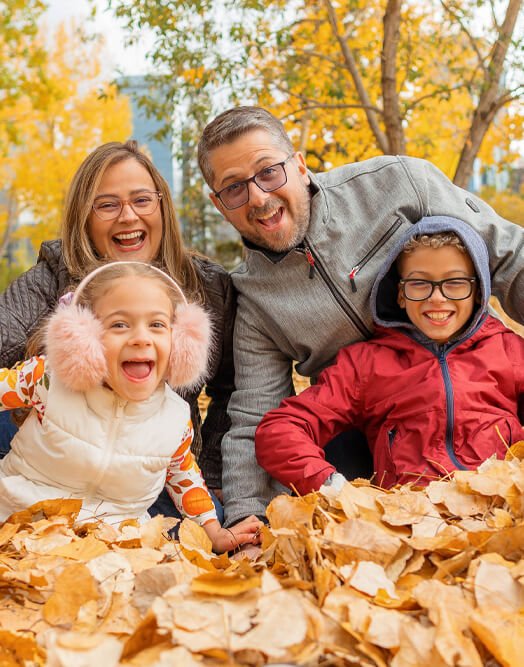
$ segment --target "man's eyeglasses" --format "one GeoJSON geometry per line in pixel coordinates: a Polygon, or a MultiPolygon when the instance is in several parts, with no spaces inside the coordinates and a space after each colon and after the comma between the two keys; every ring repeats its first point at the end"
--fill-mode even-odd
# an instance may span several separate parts
{"type": "Polygon", "coordinates": [[[452,278],[439,281],[435,281],[420,279],[400,279],[399,284],[405,298],[412,301],[422,301],[430,298],[437,286],[445,298],[452,300],[463,300],[469,298],[473,292],[473,287],[478,279],[474,277],[465,277],[463,278],[452,278]]]}
{"type": "Polygon", "coordinates": [[[111,196],[102,196],[96,199],[92,207],[95,214],[100,220],[109,221],[116,219],[121,215],[124,205],[128,204],[137,215],[147,215],[152,214],[157,208],[163,193],[152,191],[143,191],[127,200],[122,200],[117,197],[111,196]]]}
{"type": "Polygon", "coordinates": [[[294,153],[287,157],[284,161],[265,167],[250,178],[232,183],[214,194],[219,199],[226,209],[231,210],[238,208],[245,204],[249,201],[249,183],[254,182],[263,192],[271,192],[278,189],[287,183],[287,175],[285,169],[285,164],[296,154],[294,153]]]}

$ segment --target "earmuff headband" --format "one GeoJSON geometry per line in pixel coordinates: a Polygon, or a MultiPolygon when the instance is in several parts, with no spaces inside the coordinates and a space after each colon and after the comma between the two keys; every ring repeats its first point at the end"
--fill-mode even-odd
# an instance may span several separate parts
{"type": "Polygon", "coordinates": [[[114,266],[116,263],[118,266],[125,265],[142,265],[154,270],[168,280],[178,293],[180,295],[182,302],[186,305],[188,305],[187,300],[181,288],[174,279],[162,270],[155,266],[147,263],[134,260],[124,260],[116,262],[112,262],[99,266],[84,277],[74,291],[71,303],[75,305],[78,304],[79,298],[81,293],[92,280],[95,277],[107,269],[114,266]]]}

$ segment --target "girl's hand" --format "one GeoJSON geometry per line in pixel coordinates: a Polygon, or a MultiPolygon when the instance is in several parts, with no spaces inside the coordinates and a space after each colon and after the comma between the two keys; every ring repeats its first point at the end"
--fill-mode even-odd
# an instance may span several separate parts
{"type": "Polygon", "coordinates": [[[221,527],[218,521],[213,521],[206,524],[204,528],[212,542],[214,551],[220,553],[233,550],[245,544],[260,544],[260,530],[263,524],[257,517],[252,515],[246,518],[230,528],[225,528],[221,527]]]}

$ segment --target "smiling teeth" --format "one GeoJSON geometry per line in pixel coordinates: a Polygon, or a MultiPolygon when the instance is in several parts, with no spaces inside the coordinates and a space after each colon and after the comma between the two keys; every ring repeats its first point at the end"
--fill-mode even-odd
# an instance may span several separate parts
{"type": "Polygon", "coordinates": [[[436,312],[428,313],[429,312],[425,313],[429,318],[435,320],[442,321],[446,319],[450,316],[450,312],[436,312]]]}
{"type": "Polygon", "coordinates": [[[276,210],[265,216],[258,216],[258,219],[261,220],[267,220],[271,218],[277,214],[279,210],[280,209],[276,209],[276,210]]]}
{"type": "Polygon", "coordinates": [[[134,231],[136,232],[122,233],[121,233],[114,235],[116,239],[122,240],[126,240],[140,237],[143,233],[140,231],[134,231]]]}

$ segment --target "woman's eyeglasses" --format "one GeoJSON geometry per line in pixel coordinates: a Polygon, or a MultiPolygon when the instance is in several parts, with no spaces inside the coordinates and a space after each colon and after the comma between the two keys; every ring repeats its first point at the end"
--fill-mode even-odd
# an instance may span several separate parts
{"type": "Polygon", "coordinates": [[[100,220],[109,221],[116,219],[121,215],[124,205],[128,204],[137,215],[151,215],[157,208],[163,193],[155,191],[144,191],[127,200],[121,200],[120,198],[112,196],[102,196],[96,199],[92,207],[95,214],[100,220]]]}

